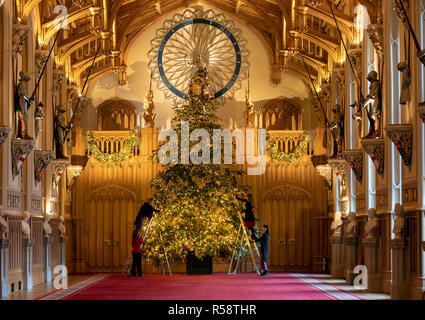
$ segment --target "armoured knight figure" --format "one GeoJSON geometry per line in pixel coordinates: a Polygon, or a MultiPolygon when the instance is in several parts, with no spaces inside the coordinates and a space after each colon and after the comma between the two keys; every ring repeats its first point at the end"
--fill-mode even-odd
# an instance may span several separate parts
{"type": "Polygon", "coordinates": [[[395,235],[395,239],[402,239],[403,237],[403,231],[405,227],[404,207],[399,204],[396,204],[395,207],[394,212],[395,220],[393,228],[393,232],[395,235]]]}
{"type": "Polygon", "coordinates": [[[397,68],[402,74],[402,86],[401,90],[400,103],[401,105],[405,105],[409,102],[411,101],[410,87],[411,83],[411,72],[409,66],[406,62],[403,62],[399,63],[397,68]]]}
{"type": "Polygon", "coordinates": [[[148,94],[145,96],[144,105],[145,110],[143,114],[143,118],[144,118],[146,124],[146,128],[154,128],[156,114],[154,111],[153,95],[153,91],[151,89],[148,94]]]}
{"type": "Polygon", "coordinates": [[[254,102],[253,104],[252,99],[251,92],[248,90],[246,90],[246,112],[245,110],[244,115],[246,122],[247,129],[248,128],[255,128],[255,116],[256,114],[254,110],[254,102]]]}
{"type": "Polygon", "coordinates": [[[34,139],[28,135],[28,128],[27,124],[28,120],[28,109],[33,101],[30,101],[30,98],[28,96],[28,83],[31,79],[27,73],[23,71],[20,72],[20,78],[16,90],[14,100],[14,107],[19,121],[18,122],[17,138],[26,139],[34,139]]]}
{"type": "Polygon", "coordinates": [[[70,129],[70,128],[71,127],[67,126],[64,114],[66,110],[62,105],[58,105],[56,108],[56,114],[54,118],[55,126],[54,130],[54,134],[56,149],[56,159],[66,159],[68,158],[64,156],[63,151],[63,147],[65,142],[64,140],[65,134],[65,130],[70,129]]]}
{"type": "Polygon", "coordinates": [[[41,101],[36,107],[34,114],[35,124],[35,137],[37,138],[39,133],[40,127],[40,126],[39,122],[43,120],[44,119],[44,115],[42,112],[43,104],[41,101]]]}
{"type": "Polygon", "coordinates": [[[368,135],[364,138],[376,138],[380,136],[380,124],[382,108],[382,104],[381,83],[378,77],[378,73],[375,71],[371,71],[368,75],[367,79],[370,83],[369,89],[369,93],[366,98],[366,100],[363,105],[367,112],[370,124],[370,129],[368,135]],[[370,108],[368,109],[369,104],[370,108]]]}
{"type": "MultiPolygon", "coordinates": [[[[329,126],[329,128],[332,132],[333,133],[336,146],[337,154],[338,157],[342,157],[342,145],[344,137],[344,118],[341,110],[341,106],[337,103],[332,110],[333,111],[335,115],[334,122],[332,122],[329,126]]],[[[335,145],[333,149],[334,151],[335,149],[335,145]]],[[[334,153],[335,155],[335,150],[334,153]]]]}
{"type": "Polygon", "coordinates": [[[367,235],[368,238],[373,238],[374,236],[374,231],[378,225],[378,221],[376,217],[376,209],[374,208],[370,208],[367,212],[369,219],[365,226],[365,231],[367,235]]]}
{"type": "Polygon", "coordinates": [[[8,234],[9,230],[9,225],[5,218],[4,217],[3,207],[4,206],[0,205],[0,240],[7,239],[8,234]]]}
{"type": "Polygon", "coordinates": [[[362,115],[362,108],[360,104],[356,101],[355,103],[350,106],[355,109],[355,111],[352,116],[353,119],[357,121],[358,127],[358,134],[361,139],[362,135],[362,120],[363,122],[362,115]]]}

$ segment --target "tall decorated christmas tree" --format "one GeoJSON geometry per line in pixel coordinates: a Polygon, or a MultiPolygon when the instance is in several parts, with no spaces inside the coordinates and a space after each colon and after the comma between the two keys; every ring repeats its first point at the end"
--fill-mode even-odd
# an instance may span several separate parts
{"type": "Polygon", "coordinates": [[[164,165],[161,171],[151,182],[151,187],[154,191],[153,206],[161,212],[156,214],[145,245],[145,254],[147,258],[157,264],[165,261],[164,248],[171,263],[186,261],[187,253],[193,253],[199,260],[208,257],[224,257],[229,255],[237,244],[238,233],[241,223],[238,213],[242,208],[242,203],[235,197],[244,197],[249,188],[238,183],[236,179],[246,173],[234,170],[223,164],[214,164],[213,153],[219,150],[213,150],[213,129],[220,129],[219,119],[216,115],[216,107],[209,94],[208,77],[206,68],[198,61],[196,71],[191,81],[188,98],[184,104],[174,107],[175,116],[172,121],[172,126],[176,134],[174,140],[170,138],[166,143],[174,145],[169,148],[169,152],[165,152],[160,148],[156,153],[155,158],[163,164],[164,157],[168,157],[170,163],[164,165]],[[201,141],[190,141],[189,129],[192,133],[197,129],[205,129],[201,141]],[[202,155],[204,160],[199,165],[197,160],[202,155]],[[209,159],[211,164],[205,164],[205,159],[209,159]]]}

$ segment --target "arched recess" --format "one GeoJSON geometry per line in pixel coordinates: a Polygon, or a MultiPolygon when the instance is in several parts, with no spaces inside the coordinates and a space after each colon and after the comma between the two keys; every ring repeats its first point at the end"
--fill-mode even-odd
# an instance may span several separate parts
{"type": "Polygon", "coordinates": [[[116,98],[105,101],[97,107],[98,131],[121,131],[134,130],[136,123],[136,110],[135,106],[131,103],[125,100],[116,98]]]}
{"type": "Polygon", "coordinates": [[[301,109],[299,104],[284,98],[275,99],[265,104],[262,108],[262,113],[264,125],[265,129],[270,130],[301,130],[303,126],[302,123],[302,114],[301,109]]]}
{"type": "Polygon", "coordinates": [[[311,270],[312,260],[311,232],[313,211],[313,202],[311,193],[305,186],[293,181],[279,181],[265,191],[261,201],[260,220],[262,224],[267,224],[270,229],[270,240],[269,244],[270,252],[268,261],[270,266],[273,270],[285,272],[306,271],[311,270]]]}
{"type": "Polygon", "coordinates": [[[84,223],[86,227],[83,234],[87,260],[87,267],[88,271],[96,272],[105,271],[119,271],[125,262],[130,249],[133,224],[137,211],[137,196],[130,186],[123,186],[107,183],[93,188],[93,191],[88,194],[85,200],[84,213],[84,223]]]}

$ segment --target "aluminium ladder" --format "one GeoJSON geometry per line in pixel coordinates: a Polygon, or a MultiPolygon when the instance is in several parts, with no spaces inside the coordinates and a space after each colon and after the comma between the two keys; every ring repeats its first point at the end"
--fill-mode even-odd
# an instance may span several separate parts
{"type": "MultiPolygon", "coordinates": [[[[147,220],[145,219],[139,231],[138,235],[140,238],[143,234],[143,242],[141,246],[142,250],[145,243],[146,238],[149,232],[155,217],[151,217],[153,218],[147,220]]],[[[131,267],[131,258],[132,256],[131,251],[127,258],[121,274],[124,276],[129,274],[131,267]]],[[[162,236],[162,232],[160,231],[159,231],[161,243],[165,256],[169,274],[171,276],[172,274],[170,266],[168,259],[167,253],[165,249],[162,236]]],[[[163,267],[163,263],[161,263],[161,267],[163,275],[165,274],[164,268],[163,267]]]]}
{"type": "Polygon", "coordinates": [[[240,245],[238,249],[237,246],[234,251],[229,265],[228,275],[237,274],[237,270],[240,262],[242,258],[243,251],[247,246],[250,256],[251,254],[252,263],[258,275],[261,275],[261,260],[259,251],[255,241],[254,241],[249,237],[245,226],[240,211],[239,214],[239,218],[241,222],[241,225],[238,232],[238,237],[240,245]],[[236,264],[233,272],[232,269],[234,260],[236,260],[236,264]]]}

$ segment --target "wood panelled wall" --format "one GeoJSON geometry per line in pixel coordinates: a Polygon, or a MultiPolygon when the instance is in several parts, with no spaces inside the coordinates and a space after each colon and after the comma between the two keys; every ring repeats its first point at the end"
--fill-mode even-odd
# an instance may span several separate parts
{"type": "MultiPolygon", "coordinates": [[[[102,166],[94,158],[90,159],[85,169],[72,189],[72,229],[71,250],[70,254],[73,258],[68,268],[76,272],[97,271],[119,271],[130,251],[131,233],[135,216],[143,200],[153,195],[149,187],[150,181],[159,172],[160,166],[149,159],[151,152],[157,148],[158,129],[142,129],[141,154],[121,166],[111,167],[102,166]]],[[[268,163],[265,174],[257,176],[245,176],[242,182],[251,186],[251,192],[254,197],[254,204],[257,209],[255,213],[261,224],[268,224],[271,228],[271,235],[269,264],[273,270],[284,271],[322,271],[323,259],[329,257],[327,228],[323,228],[322,219],[327,217],[328,192],[308,157],[297,164],[285,166],[268,163]]],[[[227,265],[223,263],[222,267],[216,264],[216,271],[227,271],[227,265]]],[[[185,271],[184,265],[173,266],[173,271],[185,271]]],[[[240,169],[247,171],[247,166],[234,166],[240,169]]]]}
{"type": "MultiPolygon", "coordinates": [[[[8,279],[10,287],[11,288],[13,284],[14,291],[19,291],[19,282],[22,282],[23,253],[22,238],[22,229],[21,224],[22,220],[22,216],[8,216],[7,220],[9,224],[9,230],[8,239],[10,243],[7,253],[8,255],[8,279]]],[[[34,243],[32,249],[32,266],[33,286],[44,282],[43,263],[42,259],[43,247],[43,218],[34,216],[30,218],[31,237],[34,243]]],[[[53,270],[58,263],[59,245],[59,232],[58,227],[59,223],[59,219],[51,219],[52,233],[51,258],[51,269],[53,270]]]]}

